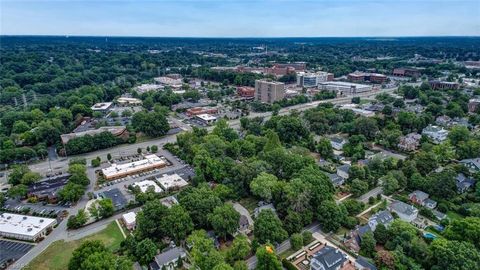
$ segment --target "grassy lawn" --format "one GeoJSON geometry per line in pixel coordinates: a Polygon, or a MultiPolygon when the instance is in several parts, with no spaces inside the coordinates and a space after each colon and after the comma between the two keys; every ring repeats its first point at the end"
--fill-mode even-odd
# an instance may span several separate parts
{"type": "Polygon", "coordinates": [[[123,237],[120,230],[115,222],[112,222],[103,230],[97,233],[78,240],[66,242],[62,240],[53,243],[30,263],[25,269],[46,270],[60,270],[67,269],[67,266],[74,250],[81,245],[84,241],[91,240],[101,240],[110,250],[115,251],[119,249],[123,237]]]}
{"type": "Polygon", "coordinates": [[[463,217],[463,216],[457,213],[452,211],[448,211],[446,214],[449,219],[451,220],[462,219],[463,217]]]}

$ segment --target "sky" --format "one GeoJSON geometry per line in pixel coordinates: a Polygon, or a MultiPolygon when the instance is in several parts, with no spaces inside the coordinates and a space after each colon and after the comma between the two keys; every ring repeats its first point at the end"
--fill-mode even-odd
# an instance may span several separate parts
{"type": "Polygon", "coordinates": [[[144,36],[167,37],[330,37],[383,36],[480,36],[480,0],[247,0],[17,0],[0,0],[0,35],[62,35],[103,36],[144,36]]]}

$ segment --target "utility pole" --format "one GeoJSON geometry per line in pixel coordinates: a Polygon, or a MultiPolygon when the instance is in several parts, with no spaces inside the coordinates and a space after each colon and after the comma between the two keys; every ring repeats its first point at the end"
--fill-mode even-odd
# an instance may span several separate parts
{"type": "Polygon", "coordinates": [[[28,106],[25,94],[22,94],[22,98],[24,106],[24,108],[27,108],[27,104],[28,106]]]}

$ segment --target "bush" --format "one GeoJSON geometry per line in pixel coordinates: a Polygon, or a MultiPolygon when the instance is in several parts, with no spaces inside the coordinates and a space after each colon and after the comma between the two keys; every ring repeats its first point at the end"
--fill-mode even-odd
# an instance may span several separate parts
{"type": "Polygon", "coordinates": [[[156,145],[152,145],[150,149],[152,153],[154,153],[158,152],[158,146],[156,145]]]}
{"type": "Polygon", "coordinates": [[[289,261],[285,258],[282,260],[282,264],[285,269],[290,270],[297,270],[297,268],[289,261]]]}
{"type": "Polygon", "coordinates": [[[370,205],[374,204],[375,202],[375,198],[373,197],[369,197],[368,202],[370,205]]]}
{"type": "Polygon", "coordinates": [[[85,158],[72,158],[71,160],[70,158],[69,165],[77,164],[86,165],[87,163],[85,158]]]}
{"type": "Polygon", "coordinates": [[[100,160],[98,159],[95,159],[91,160],[91,166],[94,167],[99,167],[100,165],[100,160]]]}

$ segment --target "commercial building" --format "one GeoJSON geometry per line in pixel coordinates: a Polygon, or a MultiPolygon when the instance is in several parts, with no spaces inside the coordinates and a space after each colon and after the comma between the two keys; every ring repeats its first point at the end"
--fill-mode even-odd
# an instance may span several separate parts
{"type": "Polygon", "coordinates": [[[373,89],[372,85],[366,85],[353,83],[343,82],[335,82],[331,81],[333,82],[325,82],[319,83],[318,88],[321,90],[335,91],[337,92],[337,96],[346,95],[358,94],[359,93],[371,91],[373,89]]]}
{"type": "Polygon", "coordinates": [[[308,88],[313,87],[317,87],[319,82],[324,82],[333,80],[333,74],[331,73],[324,72],[308,73],[302,72],[298,72],[297,75],[297,84],[298,86],[308,88]]]}
{"type": "Polygon", "coordinates": [[[38,201],[45,201],[52,204],[57,203],[58,199],[58,194],[57,196],[58,191],[62,189],[68,182],[71,175],[69,173],[60,175],[44,179],[40,181],[36,182],[29,186],[27,194],[28,198],[34,198],[38,201]]]}
{"type": "Polygon", "coordinates": [[[202,114],[217,114],[218,112],[218,108],[214,107],[210,107],[206,106],[208,107],[196,107],[190,108],[186,110],[186,115],[190,117],[202,114]]]}
{"type": "Polygon", "coordinates": [[[163,85],[153,84],[144,84],[137,86],[133,89],[140,94],[146,93],[146,92],[162,90],[164,89],[164,87],[163,85]]]}
{"type": "Polygon", "coordinates": [[[264,70],[266,74],[269,74],[277,76],[282,76],[300,71],[304,71],[306,67],[306,63],[304,62],[296,62],[294,63],[282,63],[274,64],[271,68],[267,68],[264,70]]]}
{"type": "Polygon", "coordinates": [[[161,186],[165,191],[177,190],[183,187],[188,185],[188,182],[186,181],[181,177],[177,174],[165,174],[160,177],[156,178],[156,180],[161,186]]]}
{"type": "Polygon", "coordinates": [[[160,193],[164,191],[153,181],[151,180],[144,180],[142,181],[136,182],[131,185],[134,187],[139,187],[140,191],[143,193],[145,193],[149,188],[153,188],[153,191],[156,193],[160,193]]]}
{"type": "Polygon", "coordinates": [[[255,80],[255,100],[266,103],[273,103],[280,100],[284,99],[286,91],[285,88],[285,84],[280,82],[272,81],[265,79],[260,80],[255,80]]]}
{"type": "Polygon", "coordinates": [[[109,112],[112,108],[113,107],[113,103],[111,102],[105,102],[101,103],[97,103],[92,106],[91,109],[94,112],[98,112],[105,113],[109,112]]]}
{"type": "Polygon", "coordinates": [[[134,98],[125,97],[121,97],[117,99],[117,104],[120,106],[138,106],[142,105],[142,101],[140,99],[134,98]]]}
{"type": "Polygon", "coordinates": [[[253,98],[254,98],[255,92],[255,88],[246,86],[240,86],[242,87],[237,87],[237,95],[243,98],[248,98],[246,99],[253,98]]]}
{"type": "Polygon", "coordinates": [[[118,137],[126,137],[128,136],[128,132],[125,126],[104,126],[97,129],[81,131],[82,132],[77,132],[65,134],[60,135],[62,143],[65,144],[72,139],[85,136],[87,135],[94,136],[104,132],[108,132],[112,134],[113,136],[118,137]]]}
{"type": "Polygon", "coordinates": [[[367,81],[372,83],[381,84],[385,83],[387,79],[387,76],[382,74],[374,73],[369,73],[356,71],[347,75],[348,80],[352,82],[358,82],[358,83],[367,81]]]}
{"type": "Polygon", "coordinates": [[[122,215],[122,221],[127,229],[130,230],[134,230],[136,226],[136,213],[134,212],[129,212],[127,213],[122,215]]]}
{"type": "Polygon", "coordinates": [[[421,73],[419,69],[413,68],[395,68],[392,73],[394,75],[392,76],[403,77],[408,77],[419,78],[421,75],[421,73]]]}
{"type": "Polygon", "coordinates": [[[165,158],[152,154],[145,156],[145,158],[141,160],[123,164],[112,164],[110,167],[102,169],[102,174],[106,180],[112,180],[143,172],[148,171],[159,168],[167,167],[167,162],[165,158]]]}
{"type": "Polygon", "coordinates": [[[342,109],[350,110],[356,114],[362,116],[367,117],[371,117],[375,116],[375,112],[359,108],[358,108],[356,104],[346,104],[341,106],[342,109]]]}
{"type": "Polygon", "coordinates": [[[53,228],[58,222],[54,219],[16,214],[6,213],[2,213],[0,216],[0,236],[22,240],[31,241],[36,241],[40,240],[46,236],[53,228]]]}
{"type": "Polygon", "coordinates": [[[480,106],[480,98],[473,98],[475,99],[470,99],[468,105],[468,111],[471,113],[480,112],[479,110],[480,106]]]}
{"type": "Polygon", "coordinates": [[[116,211],[123,209],[127,206],[128,202],[128,200],[118,188],[113,188],[102,192],[98,194],[99,198],[108,199],[112,200],[112,202],[116,211]]]}
{"type": "Polygon", "coordinates": [[[182,79],[177,76],[164,76],[160,77],[154,78],[155,83],[159,85],[166,86],[168,86],[175,89],[181,88],[183,83],[182,79]]]}
{"type": "Polygon", "coordinates": [[[429,83],[430,87],[434,90],[440,90],[455,89],[455,90],[459,88],[459,84],[455,82],[437,81],[429,81],[429,83]]]}
{"type": "Polygon", "coordinates": [[[215,123],[217,119],[218,118],[214,116],[209,114],[200,114],[195,116],[196,118],[206,125],[209,125],[215,123]]]}

